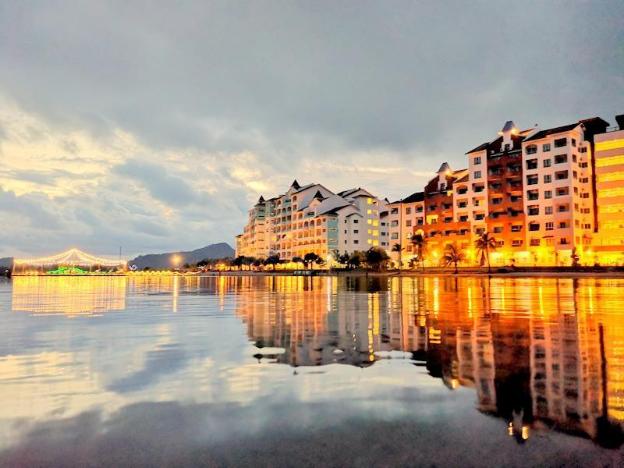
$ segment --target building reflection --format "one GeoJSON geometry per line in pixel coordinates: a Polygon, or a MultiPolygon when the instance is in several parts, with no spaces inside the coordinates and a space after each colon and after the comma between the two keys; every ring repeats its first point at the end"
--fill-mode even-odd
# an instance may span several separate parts
{"type": "Polygon", "coordinates": [[[15,276],[12,282],[12,310],[16,312],[26,312],[34,314],[60,314],[69,316],[98,314],[110,311],[123,310],[125,306],[126,296],[126,278],[118,276],[86,277],[61,276],[55,277],[32,276],[15,276]]]}
{"type": "Polygon", "coordinates": [[[451,390],[466,386],[475,390],[478,411],[506,420],[508,433],[522,443],[535,431],[549,428],[593,439],[604,445],[621,445],[624,418],[624,298],[608,280],[548,279],[418,278],[310,278],[272,277],[263,279],[272,293],[267,300],[262,287],[252,286],[253,278],[228,279],[227,288],[237,292],[237,313],[246,324],[249,337],[258,349],[256,358],[297,366],[314,366],[337,363],[365,367],[381,358],[408,355],[417,366],[425,366],[431,376],[438,378],[451,390]]]}

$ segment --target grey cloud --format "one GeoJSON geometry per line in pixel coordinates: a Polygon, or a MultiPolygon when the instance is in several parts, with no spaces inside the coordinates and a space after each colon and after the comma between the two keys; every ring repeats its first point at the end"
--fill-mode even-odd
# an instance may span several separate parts
{"type": "Polygon", "coordinates": [[[127,176],[142,183],[152,196],[157,199],[173,206],[182,206],[196,201],[198,195],[191,187],[187,181],[180,177],[168,174],[167,168],[158,165],[136,160],[130,160],[125,163],[115,168],[115,172],[121,175],[127,176]]]}
{"type": "MultiPolygon", "coordinates": [[[[361,184],[352,173],[330,168],[333,161],[357,161],[360,152],[370,152],[380,164],[433,172],[444,159],[456,168],[466,165],[464,152],[492,137],[505,120],[513,119],[519,126],[552,126],[599,114],[608,120],[623,111],[624,65],[624,29],[618,0],[598,2],[394,2],[390,5],[380,2],[182,2],[145,5],[125,2],[86,3],[77,1],[9,2],[0,3],[0,94],[41,119],[50,127],[46,132],[83,130],[105,146],[117,129],[129,133],[156,156],[169,151],[188,155],[186,167],[199,167],[203,154],[218,155],[220,164],[245,151],[255,154],[262,179],[279,188],[294,178],[321,182],[335,189],[361,184]]],[[[124,243],[139,253],[155,248],[171,249],[192,248],[207,242],[229,241],[242,226],[249,201],[259,196],[234,177],[226,163],[212,169],[218,192],[204,193],[195,177],[206,177],[206,172],[186,173],[169,161],[130,154],[112,173],[122,180],[107,180],[81,202],[41,201],[64,218],[72,218],[80,207],[93,213],[92,223],[79,222],[74,237],[95,245],[124,243]],[[145,188],[152,197],[175,209],[173,222],[154,212],[148,201],[133,196],[131,179],[145,188]]],[[[366,177],[369,190],[396,199],[421,188],[424,180],[405,177],[405,171],[366,177]]],[[[27,236],[39,240],[45,233],[12,230],[3,234],[13,247],[27,236]]],[[[81,159],[81,148],[67,136],[60,158],[81,159]]],[[[31,127],[22,136],[25,141],[41,138],[40,130],[31,127]]],[[[35,172],[19,176],[46,182],[46,175],[35,172]]],[[[48,236],[49,242],[63,244],[63,240],[48,236]]]]}

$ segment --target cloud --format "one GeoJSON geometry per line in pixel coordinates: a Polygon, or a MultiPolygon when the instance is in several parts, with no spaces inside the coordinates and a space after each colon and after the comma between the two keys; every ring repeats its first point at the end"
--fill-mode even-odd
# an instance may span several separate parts
{"type": "Polygon", "coordinates": [[[134,160],[130,160],[115,168],[114,172],[137,181],[146,188],[152,197],[167,204],[175,206],[181,206],[196,202],[198,195],[183,178],[169,174],[166,168],[155,164],[134,160]]]}
{"type": "MultiPolygon", "coordinates": [[[[139,213],[150,232],[128,232],[134,249],[184,249],[233,238],[244,222],[248,205],[260,195],[281,193],[293,179],[320,182],[335,190],[360,185],[392,200],[416,191],[443,160],[458,168],[466,165],[464,152],[493,137],[506,120],[512,119],[521,127],[560,125],[598,114],[608,120],[621,111],[621,90],[624,86],[623,31],[617,0],[597,3],[577,2],[562,8],[560,3],[516,4],[448,2],[360,2],[356,11],[349,2],[293,3],[180,2],[176,7],[109,2],[94,6],[76,1],[2,4],[0,15],[0,187],[21,196],[40,192],[51,198],[60,218],[71,219],[79,197],[98,223],[93,230],[114,233],[118,225],[130,229],[139,213]],[[163,235],[156,245],[152,234],[157,223],[163,235]]],[[[0,255],[10,253],[16,242],[0,247],[0,255]]],[[[101,237],[88,243],[95,246],[108,240],[101,237]]],[[[11,231],[12,238],[27,232],[11,231]]],[[[19,248],[32,250],[25,241],[19,248]]]]}

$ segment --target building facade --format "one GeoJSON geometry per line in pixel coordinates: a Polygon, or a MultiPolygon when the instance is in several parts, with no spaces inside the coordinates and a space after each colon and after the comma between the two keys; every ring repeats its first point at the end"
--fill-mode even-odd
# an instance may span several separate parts
{"type": "Polygon", "coordinates": [[[418,234],[425,239],[423,263],[428,266],[440,266],[447,245],[453,245],[464,254],[464,265],[477,265],[480,257],[474,244],[485,232],[494,239],[497,248],[489,255],[493,266],[624,265],[624,115],[616,116],[618,127],[610,128],[608,122],[596,117],[553,128],[541,129],[536,127],[523,130],[508,120],[494,138],[467,152],[466,169],[454,170],[444,162],[422,190],[394,202],[380,199],[360,188],[334,193],[317,183],[301,187],[295,180],[286,193],[268,200],[261,198],[251,210],[243,233],[237,237],[237,253],[261,258],[276,253],[284,260],[314,252],[324,258],[332,252],[351,252],[377,246],[386,249],[395,266],[407,267],[419,250],[411,239],[418,234]]]}
{"type": "Polygon", "coordinates": [[[295,180],[284,194],[266,200],[261,196],[258,202],[248,213],[248,221],[242,234],[237,237],[236,254],[250,257],[265,258],[271,255],[278,255],[281,260],[289,261],[296,257],[302,258],[308,253],[315,253],[324,260],[332,262],[332,254],[366,250],[372,247],[387,247],[387,232],[385,221],[381,223],[381,214],[386,208],[386,201],[378,198],[362,188],[355,188],[335,193],[320,184],[310,184],[302,186],[295,180]]]}

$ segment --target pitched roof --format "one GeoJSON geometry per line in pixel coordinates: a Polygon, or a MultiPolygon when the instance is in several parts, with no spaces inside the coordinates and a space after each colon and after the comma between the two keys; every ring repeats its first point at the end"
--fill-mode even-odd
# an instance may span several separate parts
{"type": "Polygon", "coordinates": [[[451,170],[449,165],[447,162],[443,162],[440,167],[437,172],[437,173],[449,171],[451,170]]]}
{"type": "Polygon", "coordinates": [[[257,205],[264,203],[265,201],[264,196],[263,198],[262,194],[258,200],[257,205]]]}
{"type": "Polygon", "coordinates": [[[422,201],[424,200],[424,192],[416,192],[401,200],[399,200],[399,202],[404,203],[412,203],[422,201]]]}
{"type": "Polygon", "coordinates": [[[292,183],[290,187],[290,188],[294,188],[295,190],[299,190],[300,188],[300,186],[297,180],[295,179],[292,183]]]}
{"type": "Polygon", "coordinates": [[[569,131],[577,127],[579,124],[578,122],[576,123],[570,124],[558,127],[543,130],[539,131],[533,135],[525,139],[524,142],[542,139],[548,136],[569,131]]]}

